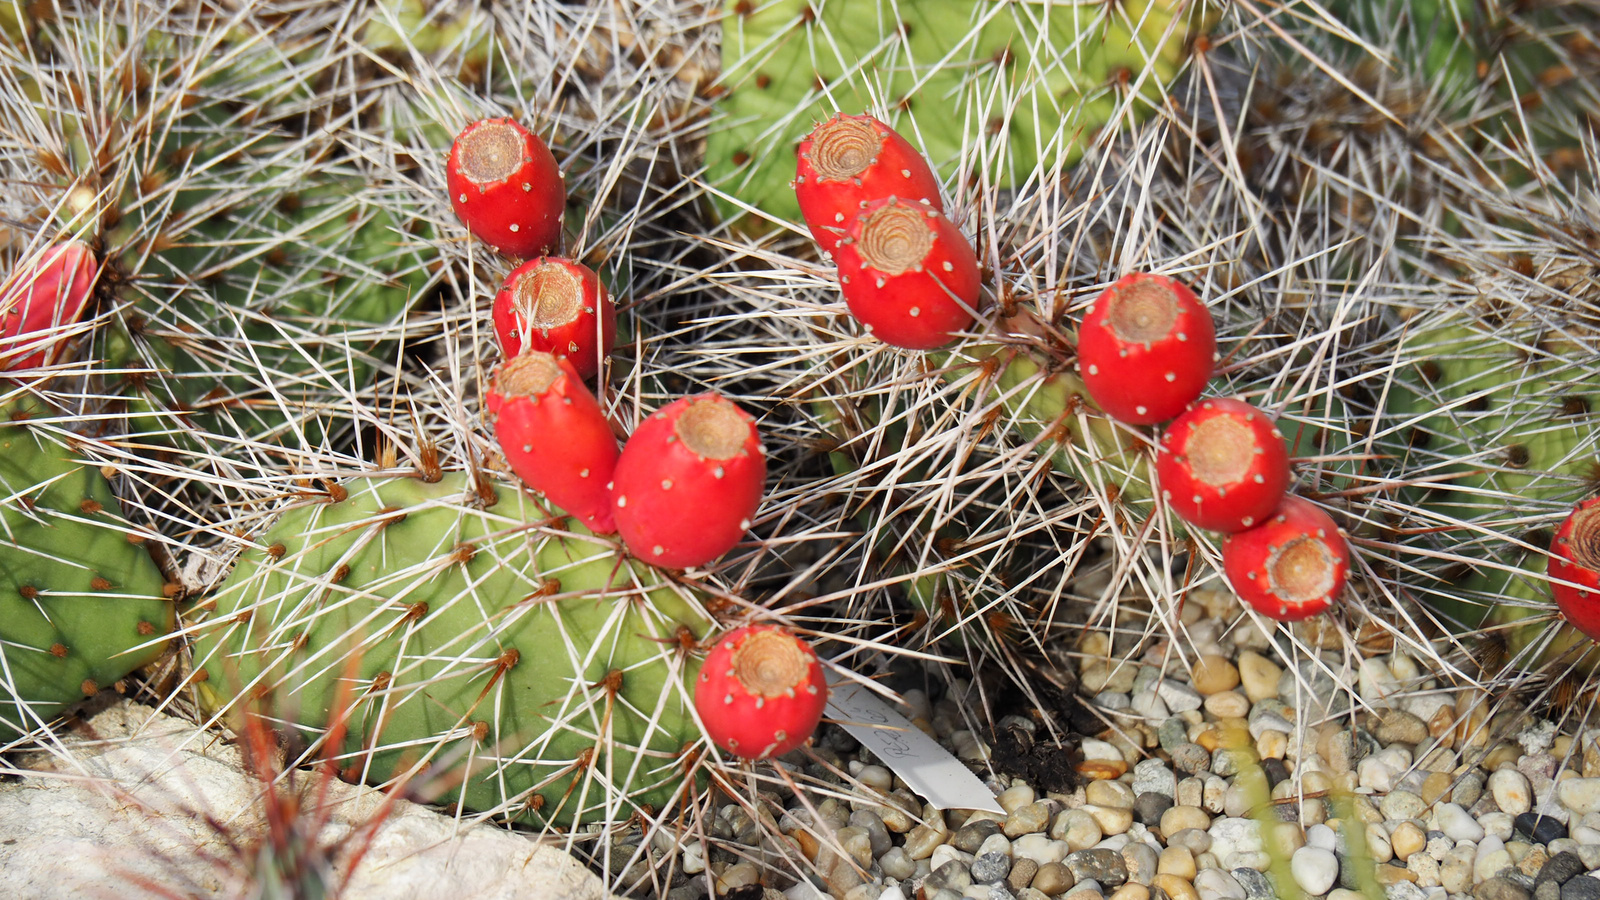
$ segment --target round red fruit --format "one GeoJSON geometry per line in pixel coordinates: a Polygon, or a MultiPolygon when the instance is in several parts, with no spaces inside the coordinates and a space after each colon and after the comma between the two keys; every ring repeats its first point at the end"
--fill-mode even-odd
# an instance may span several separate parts
{"type": "Polygon", "coordinates": [[[451,204],[460,219],[474,235],[508,256],[528,258],[561,251],[561,218],[567,196],[556,161],[544,142],[511,118],[491,118],[472,123],[454,139],[447,161],[447,182],[451,204]]]}
{"type": "Polygon", "coordinates": [[[1593,640],[1600,640],[1600,496],[1578,504],[1559,527],[1553,539],[1548,567],[1554,597],[1560,610],[1568,622],[1593,640]]]}
{"type": "Polygon", "coordinates": [[[1325,612],[1342,593],[1348,576],[1350,551],[1334,520],[1311,502],[1294,495],[1286,495],[1275,513],[1264,523],[1226,537],[1222,546],[1223,569],[1236,594],[1259,613],[1280,621],[1297,621],[1325,612]]]}
{"type": "Polygon", "coordinates": [[[722,637],[708,655],[695,685],[694,702],[708,738],[722,750],[750,759],[777,757],[806,743],[818,725],[829,695],[822,667],[812,647],[783,628],[770,625],[755,625],[733,630],[722,637]]]}
{"type": "Polygon", "coordinates": [[[923,156],[907,141],[887,125],[868,115],[848,116],[841,113],[818,125],[797,149],[797,174],[793,185],[802,214],[818,244],[827,252],[835,251],[851,220],[857,215],[864,203],[892,196],[923,202],[943,212],[939,182],[923,156]]]}
{"type": "Polygon", "coordinates": [[[1166,276],[1136,272],[1117,281],[1101,294],[1085,312],[1078,337],[1078,368],[1092,401],[1111,417],[1132,424],[1152,424],[1175,417],[1200,396],[1214,368],[1215,330],[1209,311],[1186,286],[1166,276]]]}
{"type": "Polygon", "coordinates": [[[1200,528],[1227,533],[1239,532],[1265,520],[1276,510],[1291,481],[1287,449],[1269,416],[1254,406],[1236,399],[1218,398],[1199,401],[1173,421],[1162,436],[1156,463],[1158,482],[1168,506],[1185,521],[1200,528]]]}
{"type": "Polygon", "coordinates": [[[891,197],[868,204],[850,225],[847,238],[835,252],[842,293],[853,316],[877,338],[893,346],[919,350],[938,348],[972,325],[980,294],[981,277],[971,244],[947,217],[925,204],[891,197]]]}
{"type": "Polygon", "coordinates": [[[18,268],[0,287],[0,370],[32,368],[54,362],[64,347],[72,326],[81,319],[88,305],[98,270],[98,263],[91,248],[81,241],[72,240],[50,247],[18,268]]]}
{"type": "Polygon", "coordinates": [[[570,260],[546,257],[524,263],[509,274],[493,302],[492,315],[499,344],[508,359],[529,348],[569,359],[582,378],[593,378],[614,345],[616,328],[614,303],[597,275],[586,266],[570,260]]]}
{"type": "Polygon", "coordinates": [[[508,464],[524,483],[564,511],[580,518],[596,534],[611,534],[617,530],[612,517],[609,486],[620,454],[606,415],[569,360],[532,350],[504,362],[494,371],[484,404],[493,422],[494,433],[508,464]]]}
{"type": "Polygon", "coordinates": [[[761,500],[766,474],[765,457],[754,420],[737,405],[713,392],[677,400],[642,421],[625,443],[613,475],[613,515],[618,531],[633,555],[651,564],[674,569],[708,564],[735,546],[748,530],[761,500]]]}

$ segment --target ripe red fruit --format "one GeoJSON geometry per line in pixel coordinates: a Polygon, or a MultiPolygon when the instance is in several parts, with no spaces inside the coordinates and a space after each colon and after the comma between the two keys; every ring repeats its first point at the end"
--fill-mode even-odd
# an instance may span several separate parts
{"type": "Polygon", "coordinates": [[[970,328],[978,302],[981,278],[972,246],[953,223],[938,211],[922,203],[890,198],[869,203],[850,225],[848,235],[835,252],[842,293],[853,316],[876,337],[888,344],[909,349],[932,349],[948,343],[956,332],[970,328]]]}
{"type": "Polygon", "coordinates": [[[544,494],[550,502],[582,520],[589,529],[600,535],[617,531],[611,514],[609,485],[619,456],[616,441],[604,412],[568,360],[538,351],[528,351],[500,365],[494,372],[485,400],[502,453],[513,470],[529,487],[544,494]]]}
{"type": "Polygon", "coordinates": [[[491,118],[472,123],[455,138],[447,160],[447,183],[454,211],[471,232],[504,254],[527,258],[561,251],[561,218],[567,196],[555,159],[543,141],[510,118],[491,118]]]}
{"type": "Polygon", "coordinates": [[[1151,424],[1172,418],[1200,396],[1213,370],[1215,349],[1214,325],[1208,310],[1185,285],[1165,276],[1134,272],[1111,285],[1085,312],[1078,339],[1079,370],[1091,399],[1110,416],[1131,424],[1151,424]]]}
{"type": "Polygon", "coordinates": [[[1553,539],[1547,571],[1551,579],[1576,583],[1579,587],[1552,582],[1552,590],[1557,604],[1567,621],[1592,639],[1600,641],[1600,496],[1579,503],[1559,527],[1553,539]]]}
{"type": "Polygon", "coordinates": [[[796,178],[793,183],[800,210],[814,237],[823,250],[834,253],[848,226],[865,203],[893,196],[923,202],[943,212],[939,181],[922,155],[910,143],[885,124],[868,115],[848,116],[841,113],[818,125],[798,146],[796,178]]]}
{"type": "Polygon", "coordinates": [[[1256,407],[1237,399],[1217,398],[1198,401],[1171,423],[1161,439],[1156,465],[1158,482],[1169,507],[1186,521],[1198,527],[1228,533],[1241,531],[1267,519],[1281,502],[1291,480],[1286,446],[1269,417],[1256,407]]]}
{"type": "Polygon", "coordinates": [[[522,264],[510,273],[492,304],[492,317],[500,345],[507,358],[514,358],[526,347],[569,359],[582,378],[592,378],[614,345],[616,328],[614,303],[596,274],[585,265],[569,260],[545,257],[522,264]]]}
{"type": "Polygon", "coordinates": [[[677,400],[642,421],[626,442],[613,475],[614,516],[619,533],[635,556],[651,564],[673,568],[700,566],[717,558],[737,544],[749,527],[762,495],[766,472],[764,452],[753,419],[735,404],[713,392],[677,400]]]}
{"type": "Polygon", "coordinates": [[[0,289],[0,370],[31,368],[53,362],[64,346],[67,328],[80,320],[87,306],[98,271],[98,261],[86,243],[74,240],[52,246],[20,266],[0,289]]]}
{"type": "Polygon", "coordinates": [[[1342,592],[1349,572],[1348,546],[1331,517],[1306,499],[1287,494],[1275,513],[1264,523],[1226,537],[1221,548],[1225,574],[1239,597],[1263,615],[1282,621],[1297,621],[1326,611],[1342,592]]]}
{"type": "Polygon", "coordinates": [[[752,760],[779,756],[805,743],[819,723],[829,694],[821,664],[810,646],[783,628],[771,625],[752,625],[725,634],[707,656],[695,685],[694,703],[708,737],[721,749],[752,760]]]}

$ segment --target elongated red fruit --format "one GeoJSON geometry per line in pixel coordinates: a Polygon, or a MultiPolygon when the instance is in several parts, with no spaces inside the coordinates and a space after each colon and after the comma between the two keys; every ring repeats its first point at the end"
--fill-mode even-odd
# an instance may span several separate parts
{"type": "Polygon", "coordinates": [[[1219,398],[1198,401],[1171,423],[1162,437],[1155,465],[1160,488],[1169,507],[1184,520],[1201,528],[1228,533],[1241,531],[1267,519],[1279,505],[1290,483],[1288,452],[1271,419],[1257,407],[1237,399],[1219,398]]]}
{"type": "Polygon", "coordinates": [[[614,516],[618,530],[632,554],[649,563],[670,568],[685,568],[707,564],[736,545],[748,529],[762,496],[766,472],[764,452],[753,419],[734,403],[712,392],[677,400],[644,420],[626,441],[613,478],[614,516]]]}
{"type": "Polygon", "coordinates": [[[1594,640],[1600,640],[1600,496],[1580,502],[1558,528],[1553,540],[1547,571],[1552,579],[1563,582],[1574,582],[1577,586],[1553,582],[1552,589],[1557,605],[1568,622],[1594,640]]]}
{"type": "Polygon", "coordinates": [[[938,348],[972,325],[980,294],[981,277],[971,244],[947,217],[925,204],[891,197],[868,204],[850,225],[847,238],[839,244],[835,254],[842,293],[853,316],[876,337],[892,346],[922,350],[938,348]]]}
{"type": "Polygon", "coordinates": [[[1131,424],[1151,424],[1175,417],[1200,396],[1214,368],[1215,330],[1209,311],[1186,286],[1166,276],[1135,272],[1117,281],[1099,296],[1084,314],[1078,338],[1079,370],[1092,401],[1110,416],[1131,424]]]}
{"type": "Polygon", "coordinates": [[[596,534],[611,534],[617,530],[611,514],[609,485],[620,454],[606,415],[569,360],[530,350],[500,365],[494,372],[485,400],[499,446],[510,467],[529,487],[544,494],[550,502],[582,520],[596,534]]]}
{"type": "Polygon", "coordinates": [[[586,266],[571,260],[544,257],[520,265],[508,275],[492,306],[493,323],[502,349],[507,358],[514,358],[526,347],[569,359],[582,378],[592,378],[614,346],[616,328],[614,302],[596,274],[586,266]]]}
{"type": "Polygon", "coordinates": [[[447,183],[454,212],[473,234],[506,255],[527,258],[561,251],[561,218],[565,203],[565,189],[555,159],[543,141],[511,118],[490,118],[472,123],[455,138],[447,160],[447,183]]]}
{"type": "Polygon", "coordinates": [[[0,370],[31,368],[54,362],[64,346],[69,328],[80,320],[88,304],[98,272],[98,262],[87,244],[74,240],[52,246],[19,267],[0,289],[0,370]]]}
{"type": "Polygon", "coordinates": [[[802,214],[819,246],[827,252],[835,252],[850,223],[865,203],[893,196],[923,202],[943,212],[939,181],[920,152],[890,127],[869,115],[850,116],[840,113],[819,125],[798,146],[796,179],[792,182],[802,214]]]}
{"type": "Polygon", "coordinates": [[[811,646],[779,626],[754,625],[727,632],[708,654],[695,685],[694,702],[708,737],[721,749],[745,758],[760,759],[779,756],[806,743],[819,723],[827,701],[828,691],[821,664],[811,646]]]}
{"type": "Polygon", "coordinates": [[[1349,550],[1334,520],[1308,500],[1287,494],[1275,513],[1263,523],[1226,537],[1221,548],[1225,574],[1238,597],[1262,614],[1280,621],[1297,621],[1326,611],[1344,590],[1349,570],[1349,550]]]}

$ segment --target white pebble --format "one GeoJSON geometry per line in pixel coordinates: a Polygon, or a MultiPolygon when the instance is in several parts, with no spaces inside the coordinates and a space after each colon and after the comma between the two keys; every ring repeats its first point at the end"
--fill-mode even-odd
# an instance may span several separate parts
{"type": "Polygon", "coordinates": [[[1247,894],[1243,887],[1230,873],[1218,868],[1209,868],[1198,872],[1191,882],[1202,900],[1246,900],[1247,894]]]}
{"type": "Polygon", "coordinates": [[[1337,835],[1332,828],[1324,824],[1318,823],[1305,829],[1305,845],[1331,851],[1337,851],[1337,835]]]}
{"type": "Polygon", "coordinates": [[[1078,746],[1085,760],[1099,760],[1123,762],[1124,758],[1119,750],[1112,744],[1106,741],[1097,739],[1086,739],[1078,746]]]}
{"type": "Polygon", "coordinates": [[[1319,847],[1306,846],[1296,850],[1291,860],[1291,873],[1297,884],[1308,893],[1319,896],[1328,892],[1337,879],[1339,871],[1338,861],[1334,853],[1319,847]]]}
{"type": "Polygon", "coordinates": [[[1438,803],[1434,809],[1440,831],[1453,840],[1458,841],[1478,841],[1484,839],[1485,829],[1465,810],[1456,803],[1438,803]]]}
{"type": "Polygon", "coordinates": [[[1054,862],[1059,862],[1067,856],[1068,848],[1066,842],[1051,839],[1042,834],[1035,833],[1024,835],[1012,842],[1013,857],[1030,859],[1042,866],[1054,862]]]}
{"type": "Polygon", "coordinates": [[[1557,788],[1557,800],[1570,811],[1578,814],[1600,811],[1600,778],[1586,777],[1584,778],[1572,778],[1559,782],[1557,788]]]}
{"type": "Polygon", "coordinates": [[[1528,778],[1521,772],[1513,768],[1502,768],[1489,775],[1487,785],[1501,811],[1514,816],[1531,810],[1531,788],[1528,778]]]}

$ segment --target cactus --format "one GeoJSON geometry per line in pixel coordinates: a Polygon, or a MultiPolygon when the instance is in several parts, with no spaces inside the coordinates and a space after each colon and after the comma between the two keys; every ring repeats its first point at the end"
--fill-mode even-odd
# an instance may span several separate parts
{"type": "Polygon", "coordinates": [[[66,709],[162,655],[172,626],[175,608],[164,592],[165,582],[144,544],[153,535],[129,523],[98,465],[82,458],[71,437],[54,436],[44,425],[9,422],[0,426],[0,485],[5,499],[0,511],[6,540],[0,546],[0,563],[9,585],[0,607],[0,745],[45,725],[66,709]]]}
{"type": "Polygon", "coordinates": [[[788,222],[799,221],[799,208],[788,186],[795,173],[794,146],[818,123],[834,112],[904,110],[906,122],[888,123],[918,144],[943,175],[980,173],[999,186],[1017,186],[1076,161],[1094,133],[1158,104],[1186,55],[1188,38],[1205,32],[1212,18],[1204,3],[1160,0],[1103,7],[1009,3],[982,6],[951,0],[875,4],[787,1],[724,5],[721,97],[706,149],[708,181],[738,200],[722,204],[727,212],[749,206],[788,222]],[[974,160],[974,134],[1000,134],[991,155],[974,160]]]}
{"type": "Polygon", "coordinates": [[[269,691],[309,730],[325,727],[345,660],[358,659],[360,683],[340,764],[361,778],[383,782],[424,765],[460,772],[459,800],[466,808],[537,822],[617,821],[642,808],[663,808],[680,792],[688,762],[681,752],[699,737],[687,690],[698,664],[682,649],[706,634],[710,623],[698,593],[618,554],[615,546],[537,509],[526,494],[509,486],[478,483],[456,471],[431,484],[416,476],[375,474],[334,485],[325,495],[288,507],[205,604],[209,615],[196,643],[196,663],[206,674],[199,686],[210,707],[224,709],[236,698],[269,691]]]}

